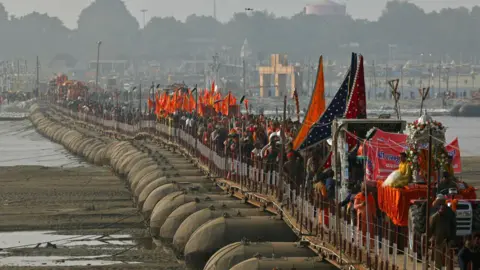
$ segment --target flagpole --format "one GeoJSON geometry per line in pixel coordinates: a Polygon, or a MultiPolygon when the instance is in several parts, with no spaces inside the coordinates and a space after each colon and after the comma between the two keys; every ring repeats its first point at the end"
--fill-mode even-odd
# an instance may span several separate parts
{"type": "Polygon", "coordinates": [[[242,161],[243,163],[242,148],[242,139],[244,132],[244,120],[241,116],[241,106],[244,100],[245,96],[244,95],[240,101],[238,108],[238,112],[237,115],[241,122],[241,131],[239,135],[239,157],[240,175],[240,185],[242,192],[243,190],[243,184],[245,179],[243,173],[242,175],[244,167],[242,161]]]}
{"type": "Polygon", "coordinates": [[[283,107],[284,107],[283,116],[283,122],[280,134],[281,134],[281,144],[280,155],[279,176],[279,180],[277,192],[277,197],[280,203],[283,203],[283,181],[284,177],[283,172],[284,160],[285,150],[284,143],[286,139],[285,138],[286,113],[287,97],[285,94],[284,98],[284,102],[283,107]]]}
{"type": "Polygon", "coordinates": [[[198,116],[198,92],[197,85],[195,85],[195,101],[196,105],[195,110],[194,129],[195,143],[195,157],[197,157],[198,136],[198,116]]]}

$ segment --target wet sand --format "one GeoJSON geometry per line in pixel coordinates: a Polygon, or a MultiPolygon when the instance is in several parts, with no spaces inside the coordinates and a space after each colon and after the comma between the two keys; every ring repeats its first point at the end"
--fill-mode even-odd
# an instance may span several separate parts
{"type": "MultiPolygon", "coordinates": [[[[58,167],[24,166],[14,166],[12,167],[0,167],[0,195],[2,214],[0,221],[0,253],[9,253],[0,255],[0,265],[5,265],[5,260],[15,260],[16,256],[105,256],[97,259],[108,261],[121,261],[120,264],[108,266],[95,266],[95,261],[90,258],[81,266],[61,266],[72,264],[71,257],[66,260],[59,257],[54,267],[49,264],[43,266],[56,269],[183,269],[173,258],[167,248],[155,247],[143,223],[143,219],[133,206],[130,193],[126,188],[122,180],[118,178],[107,168],[95,167],[62,168],[58,167]],[[40,231],[53,231],[54,235],[44,234],[40,231]],[[92,241],[103,235],[102,241],[92,241]],[[47,241],[56,246],[47,247],[47,241]],[[7,234],[24,230],[24,233],[7,234]],[[37,238],[40,245],[35,249],[37,238]],[[137,262],[131,264],[121,262],[137,262]]],[[[4,266],[0,269],[17,269],[11,266],[4,266]]],[[[37,267],[18,267],[23,270],[37,267]]],[[[77,257],[73,260],[82,260],[77,257]]]]}
{"type": "Polygon", "coordinates": [[[466,157],[462,158],[462,173],[459,177],[463,180],[467,182],[469,184],[478,189],[477,192],[477,199],[479,199],[480,197],[480,156],[475,156],[477,157],[466,157]]]}

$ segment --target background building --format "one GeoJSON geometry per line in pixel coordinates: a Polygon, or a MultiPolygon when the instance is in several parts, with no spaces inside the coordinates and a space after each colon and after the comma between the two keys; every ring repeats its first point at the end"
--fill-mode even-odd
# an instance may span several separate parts
{"type": "Polygon", "coordinates": [[[346,15],[346,5],[340,4],[330,0],[321,0],[321,1],[315,4],[310,4],[306,6],[305,6],[304,10],[305,14],[310,15],[317,15],[321,16],[330,15],[335,15],[342,16],[346,15]]]}

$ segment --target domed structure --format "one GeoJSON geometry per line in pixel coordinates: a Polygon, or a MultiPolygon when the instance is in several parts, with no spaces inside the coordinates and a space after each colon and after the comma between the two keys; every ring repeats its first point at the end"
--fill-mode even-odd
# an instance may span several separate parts
{"type": "Polygon", "coordinates": [[[310,15],[315,15],[322,16],[331,15],[342,16],[346,15],[346,6],[335,2],[331,0],[321,0],[321,1],[315,4],[311,4],[307,5],[304,9],[305,14],[310,15]]]}

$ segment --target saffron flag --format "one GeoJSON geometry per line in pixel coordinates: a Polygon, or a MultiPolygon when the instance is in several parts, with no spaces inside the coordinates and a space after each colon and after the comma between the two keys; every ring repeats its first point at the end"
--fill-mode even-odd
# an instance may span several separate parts
{"type": "Polygon", "coordinates": [[[158,92],[155,96],[155,115],[157,115],[157,117],[160,117],[160,112],[162,108],[162,97],[158,95],[158,92]]]}
{"type": "Polygon", "coordinates": [[[215,81],[213,81],[211,86],[210,101],[210,105],[213,105],[214,101],[213,96],[214,98],[215,92],[215,81]]]}
{"type": "Polygon", "coordinates": [[[323,61],[322,55],[319,60],[317,75],[314,92],[313,93],[308,110],[301,127],[296,137],[293,142],[293,148],[298,150],[301,146],[306,141],[308,133],[313,125],[319,121],[321,117],[325,110],[324,82],[323,61]]]}
{"type": "Polygon", "coordinates": [[[343,116],[345,112],[348,93],[348,85],[350,74],[350,72],[348,72],[341,86],[330,103],[328,107],[314,126],[312,126],[310,131],[303,142],[297,150],[300,150],[311,147],[325,139],[331,137],[331,126],[332,122],[335,118],[343,116]]]}
{"type": "Polygon", "coordinates": [[[148,106],[148,110],[152,110],[154,108],[154,104],[153,100],[149,97],[147,102],[148,106]]]}

